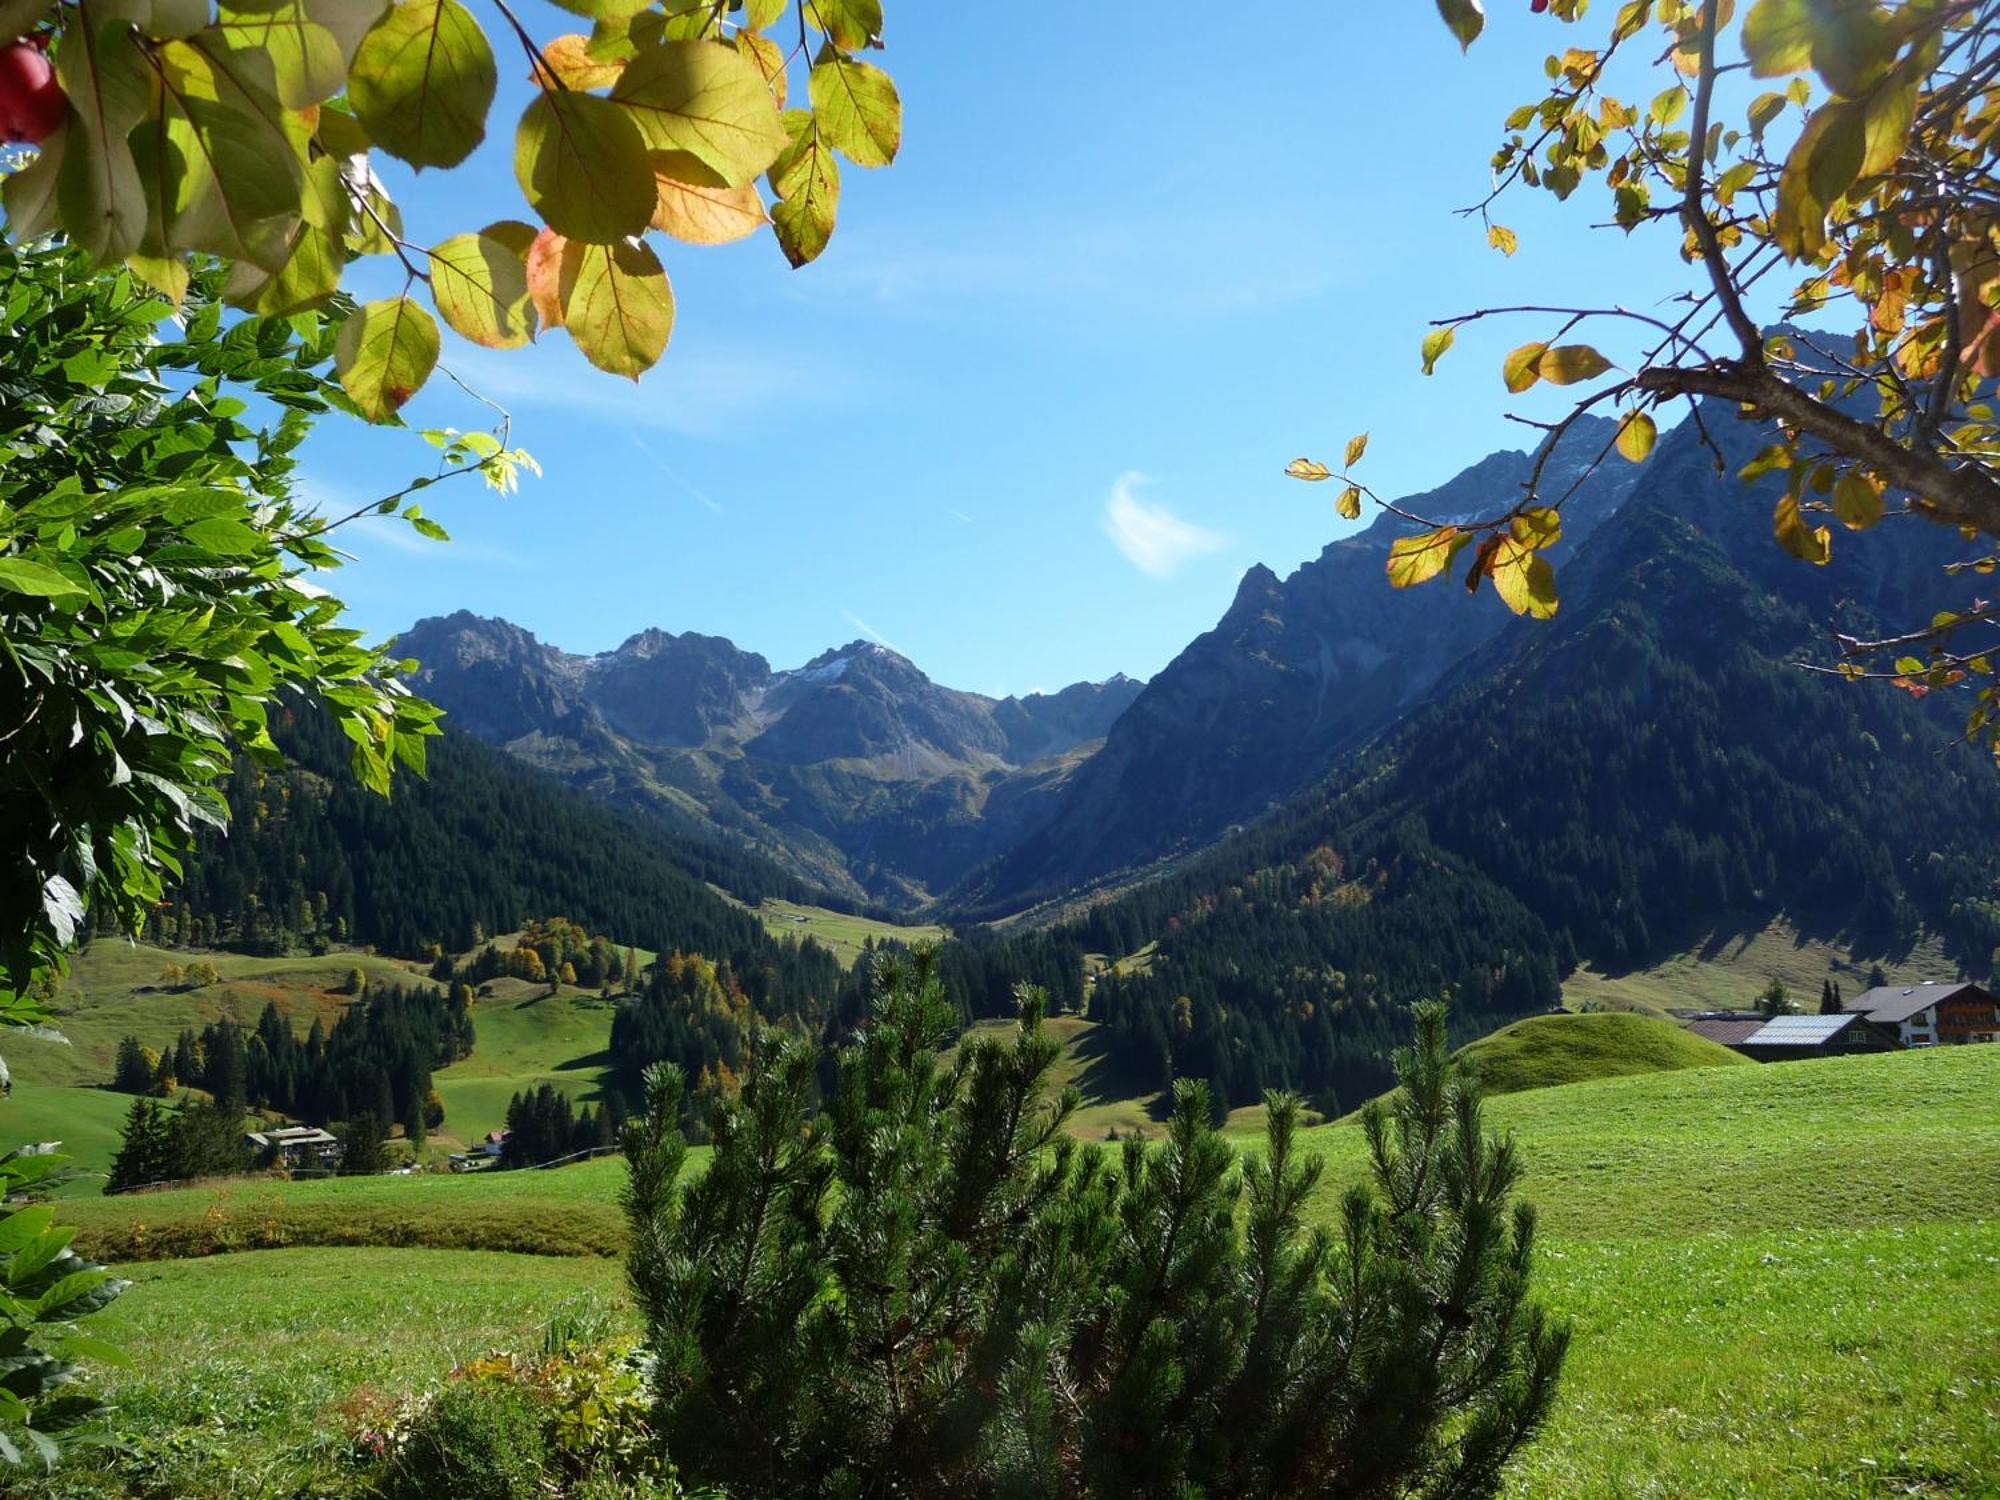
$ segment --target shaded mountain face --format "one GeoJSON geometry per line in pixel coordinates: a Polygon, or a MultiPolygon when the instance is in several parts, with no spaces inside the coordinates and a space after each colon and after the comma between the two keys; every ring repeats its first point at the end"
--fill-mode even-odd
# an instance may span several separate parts
{"type": "MultiPolygon", "coordinates": [[[[1261,564],[1247,573],[1227,614],[1152,680],[1108,735],[1104,749],[1076,772],[1049,811],[1049,822],[972,882],[965,894],[983,908],[1014,908],[1135,865],[1200,847],[1324,776],[1349,751],[1425,697],[1451,668],[1500,631],[1511,618],[1497,600],[1442,597],[1443,589],[1392,591],[1383,577],[1389,545],[1409,524],[1386,514],[1367,530],[1337,542],[1285,580],[1261,564]]],[[[1489,516],[1517,499],[1532,465],[1527,453],[1501,452],[1480,461],[1438,489],[1398,504],[1439,523],[1489,516]]],[[[1564,555],[1570,555],[1625,501],[1641,470],[1618,461],[1598,467],[1564,508],[1564,555]]],[[[1561,493],[1605,447],[1612,423],[1580,423],[1544,475],[1544,493],[1561,493]]]]}
{"type": "Polygon", "coordinates": [[[1141,685],[1125,677],[1000,701],[940,686],[897,653],[872,642],[854,641],[787,672],[719,637],[645,630],[610,652],[585,658],[544,644],[516,625],[463,613],[421,621],[399,640],[397,649],[421,662],[415,685],[449,712],[453,724],[599,794],[652,807],[684,826],[742,843],[830,892],[905,906],[920,904],[1008,844],[1047,806],[1049,787],[1065,778],[1138,694],[1141,685]]]}
{"type": "MultiPolygon", "coordinates": [[[[989,935],[981,967],[998,973],[1098,954],[1146,956],[1098,973],[1089,1003],[1119,1052],[1165,1074],[1211,1077],[1235,1103],[1282,1085],[1351,1104],[1388,1083],[1387,1050],[1407,1035],[1407,1003],[1444,996],[1465,1035],[1550,1005],[1579,961],[1615,973],[1778,918],[1859,958],[1901,962],[1925,938],[1976,978],[2000,962],[2000,782],[1987,755],[1956,743],[1966,705],[1800,670],[1829,651],[1829,629],[1879,637],[1966,600],[1969,582],[1941,570],[1964,551],[1945,529],[1913,522],[1835,535],[1830,565],[1814,568],[1782,553],[1770,536],[1775,484],[1746,488],[1718,469],[1696,432],[1669,433],[1622,505],[1558,565],[1561,611],[1551,623],[1509,620],[1449,669],[1407,713],[1344,755],[1340,766],[1250,828],[1027,937],[989,935]]],[[[1764,437],[1713,408],[1704,414],[1732,476],[1764,437]]],[[[1431,585],[1429,605],[1439,626],[1486,603],[1431,585]]]]}

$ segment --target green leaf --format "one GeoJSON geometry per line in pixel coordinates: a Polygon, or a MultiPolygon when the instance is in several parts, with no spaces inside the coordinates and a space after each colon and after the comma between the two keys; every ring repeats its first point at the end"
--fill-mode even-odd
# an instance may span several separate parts
{"type": "Polygon", "coordinates": [[[564,9],[595,20],[616,22],[625,21],[651,8],[652,0],[553,0],[564,9]]]}
{"type": "Polygon", "coordinates": [[[259,53],[226,49],[217,35],[162,45],[157,54],[162,92],[161,109],[132,132],[131,140],[148,201],[147,253],[197,250],[279,271],[291,257],[293,236],[302,214],[303,161],[298,145],[285,133],[269,59],[259,53]]]}
{"type": "Polygon", "coordinates": [[[808,111],[787,111],[782,119],[792,142],[773,164],[766,179],[779,201],[769,210],[774,232],[789,262],[796,268],[808,264],[824,251],[834,229],[840,190],[839,163],[830,146],[821,140],[814,115],[808,111]]]}
{"type": "Polygon", "coordinates": [[[182,536],[188,543],[216,556],[247,556],[256,554],[266,546],[260,532],[241,520],[222,516],[217,516],[189,523],[180,528],[182,536]]]}
{"type": "Polygon", "coordinates": [[[1332,478],[1333,472],[1329,467],[1315,460],[1301,457],[1289,462],[1285,471],[1289,477],[1306,482],[1322,482],[1332,478]]]}
{"type": "Polygon", "coordinates": [[[56,598],[87,594],[88,590],[49,566],[18,557],[0,557],[0,590],[33,597],[56,598]]]}
{"type": "Polygon", "coordinates": [[[569,239],[608,244],[645,232],[657,201],[655,184],[643,137],[628,110],[606,98],[572,91],[540,92],[524,112],[516,135],[515,172],[527,199],[550,227],[569,239]]]}
{"type": "Polygon", "coordinates": [[[350,314],[341,327],[335,347],[335,367],[343,388],[368,420],[379,423],[392,417],[427,380],[439,357],[440,339],[435,322],[419,304],[407,295],[366,304],[350,314]]]}
{"type": "Polygon", "coordinates": [[[471,342],[490,348],[511,348],[526,343],[535,333],[535,318],[529,299],[524,253],[484,233],[467,233],[446,240],[430,251],[433,298],[445,323],[471,342]]]}
{"type": "Polygon", "coordinates": [[[1433,373],[1437,362],[1455,343],[1455,328],[1445,327],[1431,331],[1424,337],[1421,349],[1423,374],[1428,376],[1433,373]]]}
{"type": "Polygon", "coordinates": [[[363,40],[385,11],[384,0],[285,0],[271,8],[256,0],[239,4],[226,2],[219,8],[219,23],[223,37],[231,47],[264,50],[272,61],[277,99],[289,109],[302,109],[330,99],[347,87],[347,73],[363,40]]]}
{"type": "Polygon", "coordinates": [[[1439,13],[1463,49],[1467,49],[1482,33],[1485,23],[1483,7],[1479,0],[1436,0],[1439,13]]]}
{"type": "Polygon", "coordinates": [[[1629,414],[1621,424],[1616,439],[1618,452],[1629,461],[1635,463],[1643,462],[1654,448],[1657,436],[1656,422],[1647,413],[1635,411],[1629,414]]]}
{"type": "Polygon", "coordinates": [[[1521,346],[1508,355],[1503,362],[1503,377],[1508,391],[1518,394],[1527,390],[1540,378],[1540,361],[1548,347],[1545,343],[1535,342],[1521,346]]]}
{"type": "Polygon", "coordinates": [[[1447,525],[1417,535],[1399,538],[1392,542],[1387,562],[1388,579],[1393,588],[1406,588],[1435,578],[1446,570],[1455,556],[1470,541],[1470,535],[1455,526],[1447,525]]]}
{"type": "Polygon", "coordinates": [[[581,351],[598,368],[634,379],[657,362],[669,342],[676,310],[669,281],[654,251],[641,241],[607,246],[572,244],[565,261],[575,256],[574,268],[566,264],[564,278],[565,323],[581,351]]]}
{"type": "Polygon", "coordinates": [[[488,40],[471,13],[457,0],[399,0],[366,35],[355,54],[349,81],[350,99],[357,117],[377,144],[412,165],[450,167],[464,161],[485,137],[485,121],[497,86],[496,64],[488,40]]]}
{"type": "Polygon", "coordinates": [[[900,146],[902,129],[901,103],[890,76],[875,67],[823,50],[808,78],[810,104],[826,140],[858,166],[882,167],[893,161],[900,146]]]}
{"type": "Polygon", "coordinates": [[[711,41],[667,42],[641,50],[627,66],[612,90],[612,99],[628,110],[649,150],[685,153],[709,169],[724,186],[742,188],[770,167],[789,142],[779,109],[764,75],[755,62],[731,46],[711,41]]]}
{"type": "Polygon", "coordinates": [[[71,240],[102,264],[123,259],[138,249],[146,228],[146,199],[128,135],[148,113],[152,79],[144,56],[134,43],[131,20],[105,14],[109,7],[86,3],[56,53],[56,73],[74,114],[57,173],[56,200],[63,226],[71,240]]]}
{"type": "Polygon", "coordinates": [[[1536,368],[1541,378],[1557,385],[1568,385],[1594,378],[1610,369],[1610,362],[1590,345],[1569,345],[1548,348],[1539,357],[1536,368]]]}

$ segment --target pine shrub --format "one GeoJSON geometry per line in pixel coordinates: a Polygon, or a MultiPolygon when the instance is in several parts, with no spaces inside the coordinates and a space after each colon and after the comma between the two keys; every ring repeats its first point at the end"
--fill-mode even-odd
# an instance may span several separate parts
{"type": "Polygon", "coordinates": [[[755,1496],[1484,1496],[1548,1412],[1568,1338],[1529,1298],[1534,1213],[1511,1199],[1521,1171],[1512,1144],[1485,1135],[1476,1088],[1452,1070],[1440,1004],[1417,1006],[1417,1043],[1396,1059],[1401,1088],[1366,1114],[1375,1182],[1346,1192],[1333,1229],[1308,1229],[1304,1211],[1321,1171],[1299,1148],[1300,1101],[1267,1094],[1268,1145],[1242,1161],[1213,1127],[1204,1086],[1177,1083],[1167,1140],[1109,1151],[1075,1142],[1064,1129],[1079,1097],[1049,1086],[1060,1045],[1041,1030],[1043,996],[1024,989],[1013,1040],[971,1039],[944,1060],[954,1018],[928,954],[887,964],[870,1019],[840,1054],[832,1096],[818,1102],[814,1049],[782,1034],[762,1037],[738,1095],[718,1108],[708,1171],[683,1183],[682,1078],[667,1067],[649,1073],[647,1110],[627,1125],[629,1273],[655,1361],[658,1434],[684,1478],[755,1496]]]}

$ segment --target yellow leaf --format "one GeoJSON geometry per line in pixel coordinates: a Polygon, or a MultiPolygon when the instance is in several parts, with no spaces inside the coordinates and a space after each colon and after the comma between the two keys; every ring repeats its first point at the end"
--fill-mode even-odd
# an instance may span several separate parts
{"type": "Polygon", "coordinates": [[[1625,418],[1617,434],[1616,443],[1619,453],[1633,464],[1643,462],[1654,448],[1657,436],[1656,423],[1647,413],[1634,411],[1625,418]]]}
{"type": "Polygon", "coordinates": [[[1325,481],[1332,477],[1332,472],[1327,466],[1314,460],[1302,457],[1293,460],[1287,466],[1285,471],[1288,476],[1298,480],[1313,482],[1325,481]]]}
{"type": "Polygon", "coordinates": [[[1537,362],[1537,371],[1541,378],[1557,385],[1568,385],[1594,378],[1610,368],[1610,362],[1591,346],[1581,344],[1547,348],[1537,362]]]}
{"type": "Polygon", "coordinates": [[[1404,588],[1430,580],[1446,570],[1455,555],[1470,539],[1469,534],[1462,532],[1455,526],[1447,525],[1418,535],[1400,538],[1392,543],[1387,562],[1388,579],[1393,588],[1404,588]]]}
{"type": "Polygon", "coordinates": [[[1360,518],[1362,493],[1358,486],[1351,485],[1343,490],[1336,503],[1337,512],[1343,519],[1351,521],[1360,518]]]}
{"type": "Polygon", "coordinates": [[[1350,439],[1345,450],[1345,466],[1351,469],[1364,456],[1368,442],[1368,433],[1362,433],[1350,439]]]}
{"type": "Polygon", "coordinates": [[[659,196],[652,225],[685,243],[704,245],[726,244],[748,237],[769,222],[754,181],[735,188],[724,185],[696,159],[683,153],[652,153],[651,157],[659,196]]]}
{"type": "Polygon", "coordinates": [[[1867,477],[1859,473],[1851,472],[1840,477],[1833,487],[1832,500],[1834,512],[1843,525],[1852,530],[1865,530],[1881,521],[1884,509],[1881,489],[1867,477]]]}
{"type": "Polygon", "coordinates": [[[1825,565],[1830,559],[1830,530],[1824,526],[1809,529],[1804,522],[1796,497],[1787,495],[1778,502],[1774,516],[1774,533],[1780,545],[1793,556],[1816,565],[1825,565]]]}
{"type": "Polygon", "coordinates": [[[1514,517],[1510,525],[1510,533],[1515,543],[1523,549],[1532,551],[1552,545],[1561,538],[1561,521],[1559,512],[1552,507],[1530,507],[1514,517]]]}
{"type": "Polygon", "coordinates": [[[1455,340],[1455,330],[1449,326],[1431,331],[1425,337],[1422,344],[1422,371],[1427,376],[1433,373],[1436,363],[1452,346],[1455,340]]]}
{"type": "Polygon", "coordinates": [[[1488,229],[1488,240],[1491,247],[1499,250],[1505,255],[1510,257],[1515,254],[1519,243],[1517,234],[1508,227],[1493,223],[1488,229]]]}
{"type": "Polygon", "coordinates": [[[1548,346],[1540,341],[1523,345],[1511,353],[1503,363],[1503,376],[1508,391],[1518,394],[1528,389],[1540,378],[1539,363],[1548,346]]]}
{"type": "Polygon", "coordinates": [[[1510,610],[1517,614],[1539,619],[1550,619],[1557,611],[1559,603],[1552,566],[1538,552],[1508,537],[1501,539],[1488,569],[1496,591],[1510,610]]]}

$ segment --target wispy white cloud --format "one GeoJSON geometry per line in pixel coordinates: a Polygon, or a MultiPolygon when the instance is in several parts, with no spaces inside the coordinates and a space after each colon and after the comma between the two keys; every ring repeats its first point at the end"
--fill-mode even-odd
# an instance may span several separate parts
{"type": "Polygon", "coordinates": [[[1221,534],[1179,517],[1163,505],[1149,503],[1137,497],[1138,488],[1150,482],[1144,474],[1127,471],[1113,485],[1102,519],[1102,527],[1122,555],[1143,572],[1158,579],[1172,577],[1191,561],[1220,549],[1227,541],[1221,534]]]}
{"type": "MultiPolygon", "coordinates": [[[[863,384],[854,371],[823,372],[801,357],[755,351],[669,352],[638,384],[612,377],[587,365],[574,350],[554,341],[532,349],[497,353],[469,349],[452,354],[448,363],[470,388],[518,414],[537,412],[576,413],[635,427],[703,438],[740,433],[750,421],[782,407],[836,405],[867,399],[863,384]]],[[[516,436],[534,448],[535,423],[517,422],[516,436]]]]}
{"type": "Polygon", "coordinates": [[[952,506],[944,506],[943,508],[946,514],[969,526],[975,524],[972,517],[963,511],[952,506]]]}
{"type": "Polygon", "coordinates": [[[637,449],[654,463],[656,467],[691,498],[716,515],[726,514],[725,507],[667,463],[653,448],[635,433],[628,432],[628,438],[637,449]]]}
{"type": "Polygon", "coordinates": [[[334,539],[347,551],[360,553],[377,546],[444,564],[466,563],[507,568],[522,568],[527,562],[521,555],[502,547],[456,539],[447,544],[421,536],[405,520],[387,516],[369,516],[355,520],[334,533],[334,539]]]}
{"type": "Polygon", "coordinates": [[[897,646],[859,616],[849,611],[842,611],[844,617],[851,626],[861,632],[864,636],[878,644],[907,657],[908,653],[897,646]]]}

